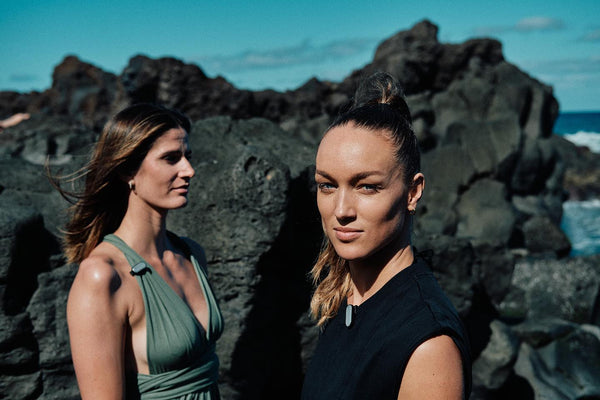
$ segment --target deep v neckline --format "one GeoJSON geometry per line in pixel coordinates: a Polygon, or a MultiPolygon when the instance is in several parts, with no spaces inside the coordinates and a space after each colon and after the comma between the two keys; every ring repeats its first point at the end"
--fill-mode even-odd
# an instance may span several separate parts
{"type": "Polygon", "coordinates": [[[190,261],[194,270],[195,275],[203,295],[207,310],[207,326],[204,327],[187,302],[180,296],[177,293],[173,287],[169,285],[161,275],[157,272],[155,268],[142,257],[134,251],[149,267],[152,272],[156,274],[160,282],[166,286],[168,294],[170,293],[177,298],[191,315],[191,316],[195,322],[202,331],[207,341],[209,340],[208,334],[210,327],[210,321],[211,317],[209,304],[206,291],[203,283],[200,277],[198,269],[197,261],[191,253],[189,261],[190,261]]]}
{"type": "MultiPolygon", "coordinates": [[[[120,242],[132,253],[145,264],[152,274],[156,274],[158,280],[166,289],[166,293],[168,293],[179,301],[191,316],[193,320],[203,333],[203,337],[208,341],[211,324],[211,313],[207,290],[204,281],[201,276],[200,266],[195,256],[189,250],[189,261],[191,262],[197,280],[203,295],[207,310],[207,326],[204,327],[189,305],[165,280],[147,260],[138,253],[121,238],[114,234],[109,235],[113,237],[120,242]]],[[[182,251],[186,259],[185,255],[188,253],[176,245],[174,242],[179,242],[179,240],[172,240],[172,237],[169,238],[176,248],[182,251]]],[[[146,316],[146,338],[148,341],[148,320],[146,316]]]]}

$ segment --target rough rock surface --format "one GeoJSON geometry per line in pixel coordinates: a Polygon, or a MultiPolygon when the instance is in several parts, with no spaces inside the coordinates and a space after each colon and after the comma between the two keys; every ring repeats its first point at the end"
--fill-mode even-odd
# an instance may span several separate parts
{"type": "Polygon", "coordinates": [[[185,111],[195,122],[190,137],[196,171],[188,208],[171,213],[168,228],[201,242],[208,256],[210,278],[226,318],[226,330],[218,345],[223,399],[298,398],[302,376],[319,334],[306,314],[311,291],[307,275],[320,246],[321,228],[314,200],[314,154],[322,132],[351,96],[360,77],[379,69],[391,72],[403,82],[422,150],[427,186],[415,220],[414,243],[419,252],[429,259],[432,269],[463,318],[471,337],[474,365],[474,399],[521,398],[579,398],[598,395],[597,369],[600,278],[599,257],[565,258],[571,246],[559,227],[564,199],[598,196],[597,180],[585,180],[581,172],[598,175],[598,158],[551,134],[559,108],[551,89],[504,60],[500,42],[478,38],[461,44],[444,44],[437,41],[437,27],[426,20],[380,43],[372,62],[339,83],[310,80],[296,90],[285,92],[239,90],[222,78],[208,78],[200,67],[170,58],[154,59],[136,55],[118,77],[69,55],[55,69],[52,88],[40,93],[0,92],[0,118],[16,112],[31,112],[32,118],[0,133],[0,392],[8,398],[33,399],[78,398],[70,357],[64,311],[67,292],[76,267],[64,264],[58,242],[67,204],[49,184],[42,167],[47,157],[53,172],[69,174],[82,166],[104,122],[112,113],[136,101],[156,102],[185,111]]]}
{"type": "Polygon", "coordinates": [[[319,244],[319,227],[315,207],[304,207],[311,202],[307,170],[314,155],[313,149],[294,138],[269,121],[258,119],[239,121],[226,117],[215,117],[196,122],[193,127],[190,142],[194,152],[194,169],[201,180],[196,180],[197,187],[189,196],[189,206],[173,213],[169,228],[178,233],[194,238],[204,246],[208,259],[210,278],[218,296],[227,326],[218,346],[223,378],[222,391],[229,393],[243,393],[251,398],[284,398],[287,389],[296,393],[300,389],[303,365],[299,350],[301,338],[295,323],[305,311],[310,289],[305,277],[319,244]]]}
{"type": "Polygon", "coordinates": [[[600,397],[600,380],[598,373],[600,366],[600,353],[590,349],[597,349],[600,344],[600,327],[591,325],[579,325],[566,335],[558,338],[547,345],[536,349],[526,343],[522,344],[515,367],[515,373],[526,379],[532,387],[536,398],[542,399],[547,398],[560,400],[575,399],[592,399],[600,397]]]}
{"type": "Polygon", "coordinates": [[[600,256],[591,256],[583,258],[552,259],[544,258],[516,263],[509,291],[498,308],[500,313],[508,317],[522,319],[535,319],[560,318],[568,321],[585,324],[589,323],[600,324],[600,317],[598,307],[600,288],[600,256]]]}
{"type": "Polygon", "coordinates": [[[519,345],[519,341],[507,326],[498,320],[494,320],[490,325],[492,333],[489,341],[486,347],[478,358],[473,364],[474,381],[481,383],[488,389],[495,390],[500,388],[505,385],[512,372],[512,369],[517,359],[519,345]]]}
{"type": "Polygon", "coordinates": [[[579,147],[559,136],[554,136],[550,139],[557,142],[555,146],[566,165],[564,180],[564,188],[569,194],[569,199],[574,200],[584,200],[596,198],[600,198],[600,155],[592,152],[586,147],[579,147]]]}

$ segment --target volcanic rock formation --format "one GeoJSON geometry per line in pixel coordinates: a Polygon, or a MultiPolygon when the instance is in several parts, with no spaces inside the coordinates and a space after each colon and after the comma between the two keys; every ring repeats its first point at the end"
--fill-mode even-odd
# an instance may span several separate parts
{"type": "Polygon", "coordinates": [[[590,398],[600,395],[600,296],[600,258],[596,257],[567,258],[571,244],[559,227],[563,202],[570,193],[579,198],[598,194],[598,188],[585,181],[580,187],[573,173],[564,190],[565,175],[600,164],[591,154],[587,163],[575,154],[579,151],[551,133],[559,108],[551,89],[504,60],[500,42],[480,38],[460,44],[439,43],[435,24],[425,21],[380,43],[372,62],[338,83],[310,80],[296,90],[285,92],[239,90],[222,78],[208,78],[199,67],[170,58],[152,59],[138,54],[118,77],[69,55],[55,68],[52,87],[41,93],[0,92],[0,117],[27,111],[32,117],[0,134],[0,393],[15,399],[77,399],[78,394],[71,363],[65,316],[66,296],[77,266],[66,265],[59,246],[60,229],[67,217],[67,204],[46,180],[43,165],[47,158],[53,172],[70,173],[83,166],[101,127],[111,114],[134,102],[155,102],[184,111],[195,121],[190,137],[196,174],[188,208],[171,213],[169,229],[201,242],[208,256],[210,277],[226,320],[226,330],[217,347],[221,363],[221,389],[223,399],[298,398],[304,369],[319,335],[307,315],[311,288],[307,275],[320,247],[321,226],[314,202],[313,162],[320,135],[351,96],[360,77],[380,69],[394,74],[403,84],[423,153],[422,167],[428,187],[415,219],[413,244],[429,260],[436,276],[458,309],[468,329],[473,349],[474,399],[497,399],[519,394],[520,398],[590,398]]]}

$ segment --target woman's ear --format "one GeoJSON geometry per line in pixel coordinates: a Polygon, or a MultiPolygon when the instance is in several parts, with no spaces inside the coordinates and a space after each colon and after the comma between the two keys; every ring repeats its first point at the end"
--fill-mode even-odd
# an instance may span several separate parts
{"type": "Polygon", "coordinates": [[[130,181],[135,178],[135,174],[127,172],[119,172],[118,175],[117,175],[120,180],[127,184],[130,181]]]}
{"type": "Polygon", "coordinates": [[[118,175],[120,180],[125,184],[127,185],[130,191],[135,191],[135,184],[134,175],[128,174],[123,174],[121,173],[118,175]]]}
{"type": "Polygon", "coordinates": [[[421,197],[422,197],[425,185],[425,179],[423,173],[418,173],[413,177],[412,184],[409,189],[408,195],[407,208],[410,212],[416,210],[417,204],[421,197]]]}

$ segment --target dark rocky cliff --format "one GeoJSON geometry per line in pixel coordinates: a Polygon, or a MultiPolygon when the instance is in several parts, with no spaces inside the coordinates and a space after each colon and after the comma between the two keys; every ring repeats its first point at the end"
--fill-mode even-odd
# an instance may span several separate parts
{"type": "Polygon", "coordinates": [[[191,135],[196,176],[188,207],[171,215],[170,230],[194,238],[206,248],[212,281],[226,319],[226,331],[218,346],[223,399],[297,398],[305,366],[318,335],[307,315],[311,287],[306,277],[319,248],[321,228],[314,202],[313,157],[321,134],[352,93],[360,77],[378,69],[395,74],[404,85],[422,149],[427,188],[415,222],[414,244],[430,257],[433,270],[461,314],[471,336],[474,356],[474,399],[521,398],[580,398],[600,395],[600,257],[566,258],[571,245],[559,227],[566,192],[563,178],[575,167],[586,170],[576,151],[551,133],[559,108],[550,88],[504,60],[500,42],[482,38],[452,45],[437,42],[437,26],[425,21],[382,42],[372,62],[338,83],[311,80],[292,92],[241,91],[222,78],[208,78],[199,67],[170,58],[154,59],[136,55],[118,77],[70,56],[55,68],[52,87],[41,93],[0,92],[0,116],[27,111],[32,118],[0,134],[0,393],[11,399],[78,399],[70,358],[65,317],[66,296],[77,266],[65,265],[59,246],[59,230],[65,220],[66,204],[50,186],[41,167],[48,155],[54,171],[70,172],[82,165],[106,118],[124,106],[141,101],[156,102],[185,111],[195,122],[191,135]]]}

